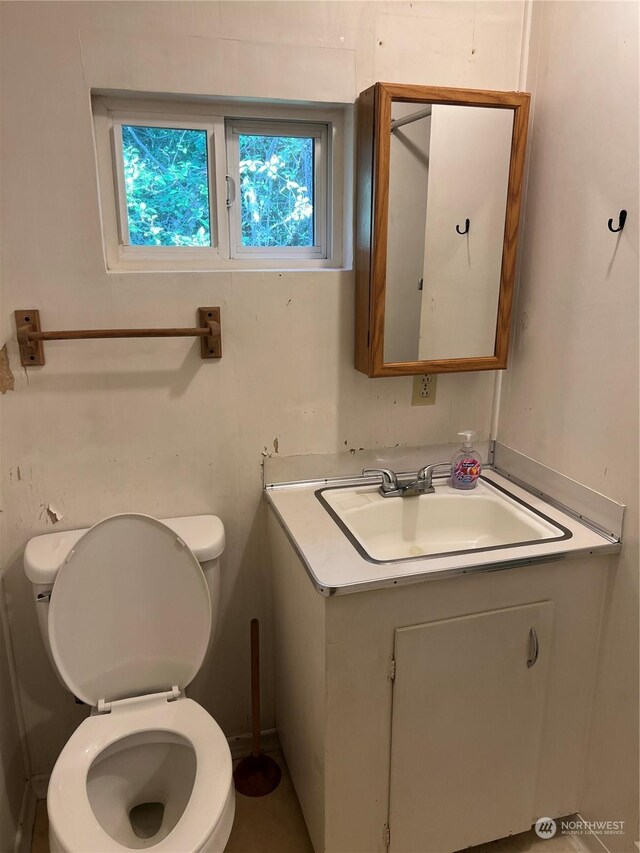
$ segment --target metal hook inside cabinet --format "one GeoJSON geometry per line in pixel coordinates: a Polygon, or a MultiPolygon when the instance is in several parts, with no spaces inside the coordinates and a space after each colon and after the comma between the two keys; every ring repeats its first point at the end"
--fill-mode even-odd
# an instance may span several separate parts
{"type": "Polygon", "coordinates": [[[627,210],[624,209],[619,212],[619,218],[618,227],[616,228],[613,227],[613,220],[612,218],[608,220],[608,227],[610,231],[614,233],[621,232],[624,228],[627,216],[627,210]]]}
{"type": "Polygon", "coordinates": [[[470,221],[468,218],[465,221],[465,230],[461,231],[458,224],[457,226],[456,224],[456,232],[460,235],[464,235],[468,233],[469,233],[470,221]]]}

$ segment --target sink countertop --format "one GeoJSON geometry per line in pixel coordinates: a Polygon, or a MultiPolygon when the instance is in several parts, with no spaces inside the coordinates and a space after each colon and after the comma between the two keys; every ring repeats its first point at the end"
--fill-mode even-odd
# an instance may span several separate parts
{"type": "MultiPolygon", "coordinates": [[[[355,592],[480,571],[492,571],[560,559],[595,554],[617,553],[621,547],[620,542],[602,534],[556,506],[539,498],[490,469],[483,469],[482,475],[488,482],[493,483],[571,532],[571,537],[566,539],[503,547],[488,550],[422,557],[400,561],[372,562],[362,556],[317,499],[316,491],[327,487],[377,484],[365,478],[354,478],[270,485],[265,488],[266,499],[302,561],[316,590],[326,596],[355,592]]],[[[411,500],[411,498],[392,498],[389,500],[411,500]]]]}

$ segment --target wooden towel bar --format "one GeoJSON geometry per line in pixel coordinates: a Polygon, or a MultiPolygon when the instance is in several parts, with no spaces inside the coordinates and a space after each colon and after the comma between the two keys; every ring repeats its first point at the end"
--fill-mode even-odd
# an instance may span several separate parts
{"type": "Polygon", "coordinates": [[[202,307],[197,309],[197,318],[198,326],[194,328],[157,328],[41,331],[39,311],[36,309],[15,311],[16,328],[22,366],[41,366],[45,364],[43,341],[121,338],[173,337],[201,337],[201,355],[202,359],[221,358],[222,354],[220,314],[220,307],[202,307]]]}

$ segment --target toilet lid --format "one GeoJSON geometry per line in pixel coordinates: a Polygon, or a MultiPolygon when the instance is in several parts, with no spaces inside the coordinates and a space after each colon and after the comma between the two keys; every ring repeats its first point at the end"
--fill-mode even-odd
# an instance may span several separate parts
{"type": "Polygon", "coordinates": [[[211,607],[207,584],[201,567],[194,555],[176,533],[153,517],[136,514],[124,514],[108,518],[95,525],[78,541],[59,570],[53,589],[49,612],[49,631],[53,656],[60,674],[72,692],[87,704],[96,705],[100,698],[108,701],[167,690],[176,685],[182,689],[191,682],[201,666],[207,649],[211,628],[211,607]]]}

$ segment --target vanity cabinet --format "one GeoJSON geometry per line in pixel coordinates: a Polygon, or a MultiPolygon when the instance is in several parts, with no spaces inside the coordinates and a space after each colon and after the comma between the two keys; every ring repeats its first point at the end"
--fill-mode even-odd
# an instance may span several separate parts
{"type": "Polygon", "coordinates": [[[273,569],[276,727],[316,853],[448,853],[529,829],[539,817],[568,815],[580,809],[580,784],[594,681],[600,616],[609,557],[594,555],[324,597],[314,589],[301,560],[271,508],[268,517],[273,569]]]}
{"type": "Polygon", "coordinates": [[[425,839],[429,838],[429,850],[465,849],[478,838],[495,838],[529,829],[534,801],[537,757],[540,747],[553,619],[553,602],[547,601],[405,627],[395,630],[390,777],[390,824],[393,828],[393,850],[426,852],[425,839]]]}

